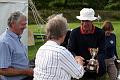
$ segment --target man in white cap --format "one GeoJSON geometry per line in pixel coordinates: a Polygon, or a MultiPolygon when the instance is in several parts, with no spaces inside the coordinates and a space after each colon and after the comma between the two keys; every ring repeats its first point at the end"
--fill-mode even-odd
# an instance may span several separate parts
{"type": "Polygon", "coordinates": [[[72,31],[70,35],[69,44],[68,42],[68,46],[69,52],[70,50],[75,57],[78,56],[76,57],[82,56],[85,60],[86,65],[85,66],[87,65],[87,61],[91,59],[92,57],[89,50],[91,48],[97,48],[99,49],[96,60],[97,60],[98,65],[97,66],[97,70],[93,72],[92,72],[88,70],[86,70],[86,72],[83,77],[86,80],[86,79],[89,80],[96,80],[98,77],[101,78],[105,72],[105,61],[104,63],[105,56],[105,52],[104,47],[105,49],[104,41],[105,43],[105,38],[104,31],[101,29],[93,25],[92,21],[97,19],[97,17],[94,17],[95,13],[93,9],[91,8],[83,8],[80,12],[80,16],[76,16],[77,19],[81,20],[81,24],[80,27],[78,27],[73,30],[72,31]]]}

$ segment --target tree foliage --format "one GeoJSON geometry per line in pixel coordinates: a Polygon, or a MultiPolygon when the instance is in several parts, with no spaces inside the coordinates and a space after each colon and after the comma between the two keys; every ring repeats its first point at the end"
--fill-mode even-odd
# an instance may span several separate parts
{"type": "Polygon", "coordinates": [[[65,9],[63,8],[68,9],[80,9],[84,7],[89,7],[99,10],[105,10],[103,9],[110,10],[120,10],[120,0],[33,0],[33,1],[36,6],[38,10],[41,9],[56,9],[60,8],[65,9]]]}
{"type": "Polygon", "coordinates": [[[109,0],[108,3],[104,8],[104,9],[109,10],[120,10],[120,1],[118,0],[109,0]]]}

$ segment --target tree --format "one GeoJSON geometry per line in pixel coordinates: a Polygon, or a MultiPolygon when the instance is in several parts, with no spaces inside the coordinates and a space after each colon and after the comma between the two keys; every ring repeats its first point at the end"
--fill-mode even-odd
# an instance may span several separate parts
{"type": "Polygon", "coordinates": [[[109,10],[120,10],[120,1],[118,0],[109,0],[108,3],[104,8],[104,9],[109,10]]]}

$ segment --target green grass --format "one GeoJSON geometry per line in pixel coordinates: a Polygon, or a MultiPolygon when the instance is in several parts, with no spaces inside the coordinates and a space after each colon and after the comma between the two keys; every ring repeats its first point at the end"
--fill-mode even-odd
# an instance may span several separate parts
{"type": "Polygon", "coordinates": [[[43,46],[44,42],[41,40],[35,40],[35,45],[31,46],[28,46],[28,53],[29,55],[28,56],[30,60],[34,59],[35,55],[36,55],[37,51],[42,44],[43,46]]]}
{"type": "Polygon", "coordinates": [[[29,25],[28,28],[30,30],[34,32],[32,33],[45,33],[45,25],[39,25],[41,26],[37,25],[36,25],[32,24],[34,25],[29,25]]]}
{"type": "MultiPolygon", "coordinates": [[[[28,47],[29,58],[30,60],[34,58],[38,49],[41,45],[43,45],[44,42],[41,40],[35,40],[35,45],[31,46],[28,47]]],[[[120,28],[120,21],[116,21],[112,22],[112,23],[114,27],[114,31],[116,35],[117,39],[117,52],[120,59],[120,30],[119,32],[120,28]]],[[[33,33],[39,33],[40,34],[46,32],[44,31],[45,25],[41,27],[36,25],[29,25],[28,29],[29,28],[32,32],[33,30],[33,33]]],[[[73,29],[79,26],[81,24],[79,23],[69,23],[68,27],[69,25],[69,29],[73,29]]],[[[104,22],[94,22],[94,26],[95,24],[96,26],[101,28],[101,27],[103,23],[104,22]]]]}

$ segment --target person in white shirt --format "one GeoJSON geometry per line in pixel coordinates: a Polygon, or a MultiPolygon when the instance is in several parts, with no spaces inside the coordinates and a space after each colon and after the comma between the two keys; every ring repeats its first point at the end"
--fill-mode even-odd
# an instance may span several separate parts
{"type": "Polygon", "coordinates": [[[83,60],[85,60],[81,57],[78,57],[74,58],[73,55],[64,47],[59,45],[62,43],[63,43],[65,37],[67,32],[67,20],[61,15],[56,15],[56,16],[50,19],[46,25],[46,31],[47,41],[44,45],[40,47],[36,55],[35,63],[34,74],[34,79],[32,80],[71,80],[71,77],[78,79],[82,77],[83,76],[85,71],[84,70],[83,64],[84,64],[83,60]]]}

